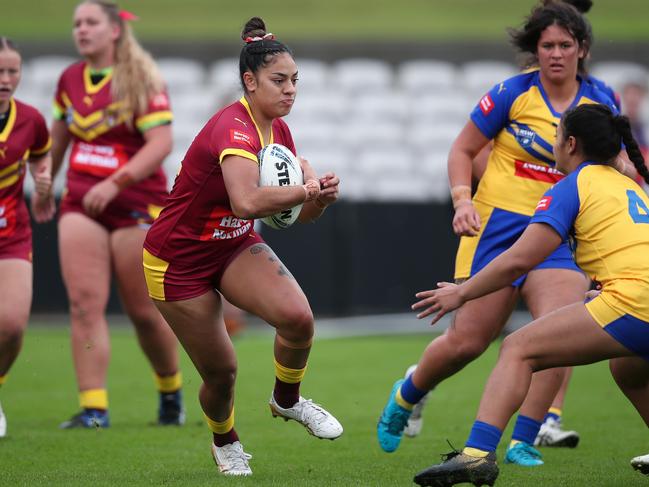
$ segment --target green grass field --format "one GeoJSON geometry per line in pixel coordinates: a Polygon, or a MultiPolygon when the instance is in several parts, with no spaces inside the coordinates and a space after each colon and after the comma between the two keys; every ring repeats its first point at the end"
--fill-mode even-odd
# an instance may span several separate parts
{"type": "MultiPolygon", "coordinates": [[[[182,356],[188,422],[183,428],[151,426],[157,405],[151,374],[129,328],[115,328],[112,332],[112,358],[109,381],[112,428],[104,430],[62,431],[56,426],[77,410],[76,395],[66,328],[32,326],[27,333],[24,349],[0,395],[9,423],[9,435],[0,442],[0,484],[16,486],[156,485],[227,486],[387,486],[410,485],[414,473],[439,459],[438,453],[448,452],[447,438],[458,448],[462,447],[476,411],[482,386],[496,358],[496,347],[436,390],[426,409],[424,433],[416,440],[406,438],[396,454],[383,454],[375,440],[375,424],[393,381],[418,357],[430,337],[426,335],[321,339],[316,343],[302,392],[333,411],[345,426],[345,435],[334,443],[309,436],[298,424],[271,418],[267,404],[273,381],[271,335],[253,333],[236,340],[240,371],[237,386],[237,430],[247,451],[253,454],[251,465],[255,474],[249,479],[230,479],[219,476],[209,454],[210,434],[203,423],[196,396],[199,380],[187,357],[182,356]]],[[[640,485],[647,480],[629,467],[629,459],[647,452],[646,428],[615,386],[604,363],[575,370],[565,414],[567,425],[581,432],[582,442],[576,450],[544,450],[547,465],[531,470],[501,465],[500,486],[601,486],[640,485]]]]}
{"type": "MultiPolygon", "coordinates": [[[[263,0],[249,0],[243,3],[219,0],[123,0],[120,5],[137,13],[142,19],[134,25],[138,34],[143,39],[170,40],[214,39],[236,42],[243,22],[253,15],[262,16],[274,32],[281,34],[281,39],[344,40],[392,39],[409,40],[472,40],[481,39],[502,40],[505,27],[518,26],[536,0],[413,0],[396,2],[389,0],[329,0],[325,2],[314,0],[285,0],[280,3],[263,0]]],[[[0,0],[2,15],[2,34],[21,40],[70,40],[72,11],[78,0],[34,1],[0,0]]],[[[649,2],[642,0],[596,0],[589,16],[600,41],[648,39],[649,2]]]]}

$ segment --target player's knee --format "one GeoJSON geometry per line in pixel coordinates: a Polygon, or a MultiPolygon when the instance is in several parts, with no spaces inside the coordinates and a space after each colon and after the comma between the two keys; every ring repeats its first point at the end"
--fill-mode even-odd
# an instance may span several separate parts
{"type": "Polygon", "coordinates": [[[91,326],[96,322],[98,317],[102,315],[104,311],[104,306],[100,304],[98,299],[94,294],[86,292],[78,292],[69,294],[69,308],[72,321],[79,324],[91,326]]]}
{"type": "Polygon", "coordinates": [[[206,386],[219,394],[229,390],[233,387],[236,379],[237,370],[237,366],[235,362],[209,364],[211,365],[202,368],[202,377],[206,386]]]}
{"type": "Polygon", "coordinates": [[[533,371],[539,370],[540,364],[528,357],[526,357],[520,341],[515,335],[509,335],[504,339],[499,352],[499,361],[511,362],[518,361],[526,361],[533,371]]]}
{"type": "Polygon", "coordinates": [[[296,305],[288,307],[282,311],[281,316],[276,325],[282,336],[290,340],[304,341],[312,339],[314,332],[314,320],[312,311],[309,306],[296,305]]]}
{"type": "Polygon", "coordinates": [[[454,354],[456,362],[466,364],[472,361],[482,355],[489,345],[489,342],[478,336],[474,336],[470,337],[465,337],[456,340],[452,339],[450,341],[452,353],[454,354]]]}

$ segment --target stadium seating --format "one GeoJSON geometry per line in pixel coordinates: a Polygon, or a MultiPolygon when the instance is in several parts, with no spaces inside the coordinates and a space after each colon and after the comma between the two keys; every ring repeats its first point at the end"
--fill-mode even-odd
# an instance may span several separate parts
{"type": "MultiPolygon", "coordinates": [[[[320,60],[298,58],[298,96],[292,112],[286,119],[291,128],[299,154],[305,155],[319,172],[333,170],[339,174],[343,182],[341,189],[342,198],[358,201],[448,201],[446,162],[451,144],[467,120],[477,100],[496,83],[519,72],[515,65],[498,61],[478,61],[457,65],[444,61],[425,59],[405,61],[395,66],[379,59],[359,58],[343,59],[330,64],[320,60]]],[[[237,99],[241,94],[237,57],[220,59],[207,66],[191,59],[164,58],[157,60],[169,88],[174,116],[174,151],[164,164],[171,184],[187,148],[208,118],[221,106],[237,99]]],[[[52,95],[59,75],[75,59],[59,56],[44,56],[25,61],[22,81],[17,96],[40,109],[49,121],[52,95]]],[[[595,65],[591,72],[619,90],[628,80],[649,79],[647,67],[638,64],[604,62],[595,65]]],[[[64,182],[60,177],[56,185],[59,190],[64,182]]]]}

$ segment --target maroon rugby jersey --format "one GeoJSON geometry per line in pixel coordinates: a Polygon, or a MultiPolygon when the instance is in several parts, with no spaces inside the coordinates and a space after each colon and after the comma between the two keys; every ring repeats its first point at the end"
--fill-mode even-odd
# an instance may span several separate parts
{"type": "MultiPolygon", "coordinates": [[[[155,95],[150,101],[148,109],[145,113],[135,115],[124,108],[122,103],[114,101],[111,92],[112,69],[108,71],[100,82],[92,84],[90,69],[85,62],[78,62],[67,68],[62,74],[58,83],[54,104],[54,118],[65,121],[72,138],[72,144],[68,174],[67,189],[75,197],[80,199],[91,186],[111,175],[126,163],[146,143],[142,133],[156,126],[170,123],[173,117],[166,92],[155,95]]],[[[167,193],[166,178],[162,168],[160,168],[147,178],[125,189],[120,195],[129,192],[167,193]]]]}
{"type": "Polygon", "coordinates": [[[264,140],[244,97],[240,100],[221,110],[211,118],[197,136],[187,151],[165,207],[149,231],[144,246],[151,254],[170,262],[189,262],[207,258],[222,245],[237,243],[252,231],[254,220],[242,220],[233,215],[220,164],[226,155],[237,155],[258,163],[257,154],[265,146],[272,143],[283,144],[295,154],[294,143],[288,127],[282,119],[275,119],[272,124],[271,140],[264,140]]]}
{"type": "Polygon", "coordinates": [[[26,163],[30,157],[44,155],[49,151],[51,144],[49,133],[43,116],[33,107],[11,98],[8,119],[4,128],[0,133],[0,245],[6,242],[25,238],[31,236],[31,229],[28,211],[23,196],[23,185],[26,169],[26,163]]]}

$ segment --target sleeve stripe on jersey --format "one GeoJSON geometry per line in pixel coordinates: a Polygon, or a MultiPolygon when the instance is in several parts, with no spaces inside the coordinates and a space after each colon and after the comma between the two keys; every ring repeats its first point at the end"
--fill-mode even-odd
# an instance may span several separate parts
{"type": "Polygon", "coordinates": [[[136,127],[141,131],[145,131],[156,126],[170,123],[173,119],[173,115],[171,111],[159,111],[161,112],[156,112],[145,115],[136,119],[136,127]]]}
{"type": "Polygon", "coordinates": [[[48,152],[50,150],[52,143],[51,137],[48,137],[48,141],[47,142],[42,148],[34,149],[31,150],[31,155],[36,156],[41,156],[48,152]]]}
{"type": "Polygon", "coordinates": [[[258,164],[259,163],[258,159],[256,155],[250,152],[240,149],[229,148],[221,152],[219,158],[219,163],[222,163],[224,158],[229,155],[235,155],[240,156],[253,161],[258,164]]]}
{"type": "Polygon", "coordinates": [[[54,100],[52,107],[52,114],[55,119],[59,120],[63,120],[65,117],[65,109],[55,101],[54,100]]]}

